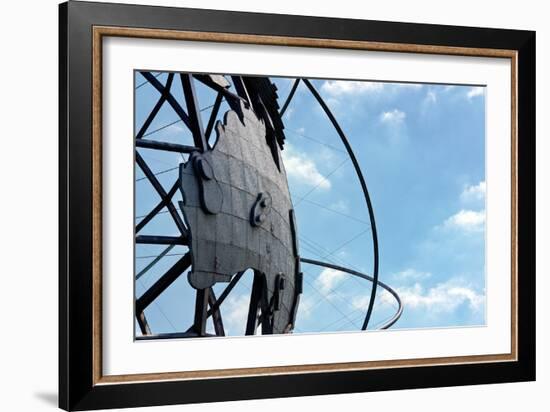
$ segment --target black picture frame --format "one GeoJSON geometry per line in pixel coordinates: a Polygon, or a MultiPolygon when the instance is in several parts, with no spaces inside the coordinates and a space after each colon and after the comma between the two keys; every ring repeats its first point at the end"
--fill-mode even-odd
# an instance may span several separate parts
{"type": "Polygon", "coordinates": [[[59,407],[68,410],[83,410],[284,397],[526,381],[535,380],[535,58],[535,32],[527,31],[297,16],[70,1],[59,6],[59,284],[59,407]],[[94,26],[109,26],[205,32],[214,32],[420,45],[512,50],[517,52],[517,125],[518,135],[517,256],[517,361],[456,364],[344,371],[296,373],[209,379],[178,380],[100,385],[94,383],[92,263],[93,259],[92,200],[93,195],[92,168],[92,39],[94,26]]]}

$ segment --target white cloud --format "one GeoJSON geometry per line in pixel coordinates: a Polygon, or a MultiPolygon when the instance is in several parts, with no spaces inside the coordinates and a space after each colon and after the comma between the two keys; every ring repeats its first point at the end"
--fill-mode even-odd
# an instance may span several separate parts
{"type": "Polygon", "coordinates": [[[418,90],[422,88],[423,84],[413,83],[389,83],[365,81],[351,81],[327,80],[322,84],[321,89],[324,93],[331,97],[351,96],[369,94],[379,94],[383,91],[390,93],[394,93],[403,90],[418,90]]]}
{"type": "MultiPolygon", "coordinates": [[[[398,287],[393,286],[401,300],[406,314],[413,310],[420,310],[424,311],[421,317],[430,318],[443,315],[447,317],[461,307],[467,306],[471,312],[482,313],[485,307],[485,294],[483,290],[479,290],[468,283],[461,276],[457,276],[446,281],[430,287],[423,286],[420,282],[415,282],[412,286],[398,287]]],[[[396,302],[395,297],[387,291],[380,288],[377,294],[375,305],[375,311],[385,308],[395,308],[396,302]]],[[[354,296],[350,301],[352,309],[366,311],[370,300],[370,293],[354,296]]],[[[418,320],[423,320],[419,317],[418,320]]]]}
{"type": "Polygon", "coordinates": [[[382,123],[391,124],[398,124],[402,123],[405,119],[406,118],[406,114],[398,109],[394,109],[394,110],[381,113],[379,118],[382,123]]]}
{"type": "MultiPolygon", "coordinates": [[[[181,123],[182,122],[178,122],[170,125],[164,128],[158,130],[158,133],[159,132],[165,135],[178,135],[182,133],[187,133],[188,129],[184,127],[181,123]]],[[[150,127],[147,133],[145,134],[155,131],[155,128],[150,127]]]]}
{"type": "Polygon", "coordinates": [[[480,211],[466,210],[462,209],[457,213],[446,219],[443,225],[444,228],[459,229],[470,232],[480,231],[484,230],[485,220],[485,210],[480,211]]]}
{"type": "Polygon", "coordinates": [[[418,90],[423,88],[423,85],[418,83],[393,83],[392,86],[396,89],[405,89],[418,90]]]}
{"type": "Polygon", "coordinates": [[[423,100],[427,103],[436,103],[437,101],[437,95],[435,91],[431,90],[429,90],[426,95],[425,99],[423,100]]]}
{"type": "Polygon", "coordinates": [[[404,280],[422,280],[431,277],[431,273],[427,272],[418,271],[418,270],[410,268],[409,268],[399,272],[398,272],[392,275],[395,279],[404,280]]]}
{"type": "Polygon", "coordinates": [[[472,87],[467,93],[467,98],[470,100],[478,96],[483,96],[484,94],[485,88],[483,87],[472,87]]]}
{"type": "Polygon", "coordinates": [[[313,309],[317,302],[312,299],[309,295],[302,294],[301,299],[300,297],[299,309],[298,311],[299,319],[302,320],[306,319],[310,317],[312,313],[312,309],[313,309]]]}
{"type": "Polygon", "coordinates": [[[239,334],[243,334],[245,330],[249,307],[249,296],[242,294],[244,295],[230,295],[223,304],[223,316],[225,331],[239,334]]]}
{"type": "MultiPolygon", "coordinates": [[[[352,299],[351,304],[354,310],[367,310],[370,300],[370,296],[371,298],[370,292],[366,294],[361,296],[356,296],[352,299]]],[[[382,293],[381,295],[377,297],[377,299],[382,298],[382,293]]],[[[386,303],[390,303],[389,301],[386,303]]]]}
{"type": "Polygon", "coordinates": [[[321,85],[321,90],[330,96],[335,97],[346,95],[354,95],[368,93],[376,93],[381,92],[384,88],[384,84],[378,82],[356,81],[349,81],[327,80],[321,85]]]}
{"type": "Polygon", "coordinates": [[[329,208],[335,211],[342,213],[348,213],[349,211],[349,206],[347,201],[343,200],[339,200],[329,205],[329,208]]]}
{"type": "Polygon", "coordinates": [[[486,192],[486,181],[482,181],[475,185],[466,186],[462,192],[460,198],[463,202],[480,201],[484,201],[486,192]]]}
{"type": "MultiPolygon", "coordinates": [[[[335,109],[338,110],[340,106],[341,101],[337,99],[339,98],[333,97],[327,97],[329,98],[325,99],[327,106],[333,110],[335,109]]],[[[318,105],[318,109],[320,109],[324,115],[324,110],[319,106],[318,105]]]]}
{"type": "Polygon", "coordinates": [[[301,153],[294,150],[291,146],[287,144],[284,151],[282,152],[283,156],[284,164],[287,175],[298,183],[327,190],[331,188],[331,182],[319,172],[314,161],[308,157],[305,153],[301,153]]]}
{"type": "Polygon", "coordinates": [[[320,290],[324,294],[329,294],[333,288],[339,284],[347,275],[343,272],[328,268],[325,268],[319,275],[315,281],[320,290]]]}
{"type": "Polygon", "coordinates": [[[291,119],[293,114],[294,114],[294,108],[290,107],[288,107],[283,115],[286,116],[286,120],[287,120],[291,119]]]}
{"type": "MultiPolygon", "coordinates": [[[[401,299],[405,308],[416,309],[426,309],[435,313],[447,312],[452,312],[460,306],[464,304],[468,304],[471,310],[478,311],[483,307],[485,299],[484,294],[478,292],[472,288],[455,280],[439,284],[431,288],[425,288],[417,282],[413,287],[401,288],[397,288],[397,292],[401,299]]],[[[380,301],[386,302],[387,297],[383,296],[380,301]]]]}

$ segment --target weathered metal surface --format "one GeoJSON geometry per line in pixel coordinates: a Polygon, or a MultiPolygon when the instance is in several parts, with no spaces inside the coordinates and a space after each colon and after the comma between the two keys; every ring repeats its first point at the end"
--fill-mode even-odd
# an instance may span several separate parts
{"type": "Polygon", "coordinates": [[[213,81],[213,82],[226,89],[230,87],[230,83],[229,82],[225,77],[226,76],[222,75],[211,74],[207,76],[213,81]]]}
{"type": "Polygon", "coordinates": [[[291,222],[292,208],[286,175],[283,164],[277,165],[276,160],[280,158],[280,146],[267,144],[265,123],[257,118],[255,113],[245,105],[241,104],[242,121],[234,110],[226,112],[223,123],[216,124],[217,139],[213,149],[192,154],[186,163],[180,165],[180,177],[183,199],[180,204],[187,226],[190,230],[190,247],[192,266],[188,276],[190,284],[197,289],[206,289],[218,282],[228,282],[235,273],[253,268],[258,275],[265,277],[264,290],[255,294],[263,299],[251,303],[261,306],[262,333],[281,333],[289,328],[295,307],[295,279],[298,273],[295,228],[291,222]],[[278,152],[275,160],[272,152],[273,148],[278,152]]]}

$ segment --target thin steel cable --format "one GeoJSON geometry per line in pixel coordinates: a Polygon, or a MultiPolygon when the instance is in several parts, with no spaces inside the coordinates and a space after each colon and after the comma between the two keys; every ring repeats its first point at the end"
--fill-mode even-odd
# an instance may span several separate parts
{"type": "MultiPolygon", "coordinates": [[[[318,253],[316,254],[323,259],[326,259],[340,262],[347,266],[348,266],[360,271],[361,269],[355,265],[334,255],[334,253],[326,248],[315,241],[309,238],[304,235],[299,235],[299,238],[303,241],[308,243],[317,249],[318,253]]],[[[348,243],[349,245],[349,240],[342,243],[348,243]]],[[[340,249],[339,245],[336,249],[340,249]]]]}
{"type": "MultiPolygon", "coordinates": [[[[153,174],[156,176],[163,174],[179,169],[179,166],[178,166],[162,170],[153,174]]],[[[136,183],[145,180],[147,180],[147,177],[145,176],[135,180],[136,183]]]]}
{"type": "MultiPolygon", "coordinates": [[[[328,290],[327,293],[328,294],[332,293],[336,291],[336,289],[340,288],[348,281],[351,276],[347,278],[342,282],[341,282],[336,286],[335,287],[328,290]]],[[[324,256],[320,254],[314,249],[310,246],[305,243],[303,245],[305,249],[309,249],[313,254],[318,256],[319,258],[324,259],[324,256]]],[[[341,263],[333,261],[329,259],[328,259],[330,263],[332,263],[338,265],[346,265],[346,263],[341,263]]],[[[362,282],[360,286],[363,286],[362,282]]]]}
{"type": "MultiPolygon", "coordinates": [[[[158,257],[158,253],[157,255],[135,256],[137,257],[134,258],[139,259],[143,259],[154,258],[158,257]]],[[[182,256],[188,253],[189,252],[184,252],[186,253],[169,253],[165,255],[164,256],[164,257],[177,256],[182,256]]]]}
{"type": "Polygon", "coordinates": [[[348,153],[350,159],[351,159],[362,189],[369,214],[372,232],[374,261],[373,268],[373,285],[371,298],[362,328],[363,330],[367,329],[376,297],[376,291],[378,283],[379,269],[379,259],[378,238],[374,214],[374,210],[363,174],[358,161],[345,134],[331,111],[312,83],[307,79],[302,79],[303,81],[322,108],[337,132],[348,153]]]}
{"type": "MultiPolygon", "coordinates": [[[[343,321],[344,321],[346,325],[348,323],[346,319],[344,317],[340,317],[340,318],[319,330],[320,331],[326,330],[330,327],[343,321]]],[[[382,324],[389,320],[394,316],[392,315],[390,316],[385,318],[381,321],[377,322],[373,327],[373,329],[375,329],[382,324]]],[[[353,316],[353,314],[360,312],[363,312],[366,309],[362,308],[358,308],[349,313],[349,316],[353,316]]],[[[398,306],[393,302],[388,303],[393,309],[398,310],[398,306]]],[[[360,319],[364,316],[363,315],[362,313],[357,317],[353,319],[360,319]]]]}
{"type": "MultiPolygon", "coordinates": [[[[312,192],[321,184],[321,182],[309,192],[301,198],[298,202],[299,203],[312,192]]],[[[347,242],[345,243],[347,244],[349,243],[362,234],[362,233],[358,235],[351,239],[347,242]]],[[[332,171],[329,175],[325,176],[327,177],[333,174],[336,171],[332,171]]],[[[345,244],[341,246],[340,246],[338,250],[339,250],[346,245],[345,244]]],[[[346,161],[348,160],[350,159],[346,159],[346,161]]]]}
{"type": "MultiPolygon", "coordinates": [[[[370,276],[360,272],[342,266],[334,265],[330,263],[304,258],[300,258],[301,263],[311,264],[322,267],[329,268],[341,271],[361,278],[370,281],[373,285],[373,289],[376,282],[380,287],[384,289],[392,295],[398,304],[399,309],[397,311],[389,321],[379,329],[386,329],[392,326],[396,322],[398,321],[402,314],[403,310],[403,304],[400,297],[396,291],[386,284],[378,280],[374,276],[370,276]]],[[[369,308],[371,307],[372,299],[369,299],[369,308]]]]}
{"type": "Polygon", "coordinates": [[[342,216],[366,225],[370,225],[370,223],[339,211],[323,205],[319,203],[312,201],[308,199],[302,199],[302,201],[313,205],[323,209],[342,216]]]}
{"type": "MultiPolygon", "coordinates": [[[[311,83],[306,79],[302,79],[306,85],[322,107],[341,138],[342,142],[346,147],[347,152],[354,165],[364,192],[369,212],[373,237],[375,261],[374,266],[374,277],[375,279],[371,293],[371,299],[362,329],[366,329],[371,315],[376,295],[376,287],[378,276],[378,253],[376,228],[374,224],[374,219],[371,205],[369,195],[357,162],[344,134],[334,117],[324,102],[311,83]]],[[[299,84],[300,79],[296,79],[293,85],[291,92],[285,102],[281,111],[281,117],[290,103],[299,84]]],[[[303,196],[295,203],[295,207],[299,205],[308,196],[319,187],[321,182],[303,196]]],[[[338,248],[336,251],[348,244],[364,233],[364,231],[338,248]]],[[[325,179],[335,172],[335,170],[325,177],[325,179]]],[[[337,170],[343,163],[336,168],[337,170]]]]}
{"type": "MultiPolygon", "coordinates": [[[[317,207],[331,212],[355,221],[366,225],[370,225],[369,222],[359,219],[336,210],[325,206],[307,199],[302,200],[307,203],[311,204],[317,207]]],[[[180,168],[179,167],[172,168],[157,172],[155,175],[166,173],[180,168]]],[[[146,179],[146,176],[135,181],[140,181],[146,179]]],[[[136,216],[136,219],[144,217],[145,215],[140,216],[136,216]]],[[[167,211],[162,211],[158,213],[167,213],[167,211]]]]}
{"type": "MultiPolygon", "coordinates": [[[[146,80],[144,81],[137,86],[135,87],[135,91],[136,90],[149,83],[149,82],[150,81],[146,80]]],[[[155,78],[157,78],[165,72],[160,72],[155,75],[155,78]]]]}
{"type": "MultiPolygon", "coordinates": [[[[358,271],[362,270],[355,265],[342,259],[335,256],[329,251],[325,248],[311,239],[303,238],[303,234],[300,238],[304,243],[309,243],[315,247],[318,251],[313,250],[313,253],[323,260],[326,260],[332,263],[341,265],[342,266],[352,268],[358,271]],[[329,257],[332,256],[332,258],[329,257]]],[[[359,280],[352,276],[345,279],[342,283],[342,286],[350,281],[350,279],[354,279],[356,283],[360,284],[363,287],[363,283],[359,280]]],[[[349,242],[343,242],[348,244],[349,242]]]]}
{"type": "MultiPolygon", "coordinates": [[[[174,325],[170,320],[167,315],[163,310],[159,304],[158,303],[156,298],[153,302],[154,306],[158,309],[161,314],[169,324],[175,332],[177,329],[174,325]]],[[[147,289],[143,283],[142,280],[138,280],[138,282],[142,287],[146,292],[147,290],[147,289]]]]}
{"type": "Polygon", "coordinates": [[[332,170],[329,174],[322,176],[324,180],[322,180],[310,190],[302,196],[296,196],[298,197],[298,201],[294,204],[295,208],[298,205],[306,198],[312,193],[326,180],[338,170],[345,164],[349,161],[349,157],[345,159],[340,163],[339,163],[337,167],[332,170]]]}
{"type": "MultiPolygon", "coordinates": [[[[346,278],[346,279],[327,291],[325,295],[329,295],[332,293],[337,293],[337,289],[341,288],[352,276],[350,276],[346,278]]],[[[310,246],[304,244],[304,246],[307,250],[308,246],[311,252],[321,258],[323,257],[314,251],[316,250],[312,250],[310,246]]],[[[342,295],[338,294],[341,299],[345,300],[345,299],[342,295]]],[[[333,262],[330,263],[338,264],[339,263],[333,262]]],[[[363,286],[363,284],[360,285],[363,286]]]]}
{"type": "MultiPolygon", "coordinates": [[[[144,134],[143,137],[146,137],[161,131],[175,124],[182,122],[182,119],[178,119],[162,126],[158,127],[158,128],[144,134]]],[[[199,110],[199,112],[202,112],[207,110],[213,107],[215,105],[211,105],[207,106],[199,110]]]]}
{"type": "Polygon", "coordinates": [[[346,246],[350,243],[363,235],[369,231],[371,231],[371,228],[367,228],[356,235],[347,241],[342,244],[337,248],[331,251],[330,255],[332,255],[340,250],[346,246]]]}
{"type": "MultiPolygon", "coordinates": [[[[322,259],[326,259],[331,255],[326,255],[327,249],[317,247],[317,250],[310,245],[308,245],[308,239],[300,239],[305,242],[301,245],[303,245],[305,249],[310,249],[308,250],[322,259]],[[319,254],[319,249],[322,253],[324,249],[324,254],[319,254]]],[[[363,287],[363,283],[353,275],[347,277],[344,281],[338,284],[338,285],[327,292],[327,295],[336,292],[336,290],[342,287],[352,278],[363,287]]],[[[341,261],[340,265],[350,267],[354,267],[348,262],[346,262],[341,259],[337,259],[341,261]]],[[[365,309],[359,308],[350,313],[351,314],[360,311],[362,312],[365,309]]],[[[319,301],[315,302],[310,310],[318,306],[319,301]]],[[[393,304],[391,304],[393,308],[399,311],[399,307],[393,304]]],[[[344,317],[338,319],[335,323],[342,321],[344,317]]],[[[321,331],[327,329],[324,326],[321,331]]],[[[363,233],[353,237],[356,238],[363,233]]],[[[348,243],[352,240],[348,241],[343,243],[348,243]]],[[[339,293],[338,296],[343,298],[339,293]]],[[[354,326],[355,324],[353,321],[352,323],[354,326]]],[[[337,264],[339,262],[334,262],[337,264]]],[[[356,270],[359,271],[359,269],[356,270]]]]}
{"type": "Polygon", "coordinates": [[[321,145],[325,146],[330,149],[337,152],[347,154],[344,150],[339,149],[329,144],[316,139],[310,136],[304,134],[292,129],[286,128],[284,129],[288,131],[295,135],[305,138],[314,142],[321,145]]]}
{"type": "MultiPolygon", "coordinates": [[[[351,321],[351,318],[349,318],[349,315],[344,312],[333,302],[326,296],[322,295],[322,292],[318,291],[317,290],[313,284],[306,280],[306,283],[319,293],[322,299],[318,299],[314,301],[314,302],[309,309],[309,311],[313,311],[324,301],[328,302],[329,304],[335,308],[337,308],[337,311],[341,314],[343,319],[344,318],[348,320],[346,321],[351,321]]],[[[352,322],[356,327],[360,329],[360,325],[358,325],[353,322],[352,322]]],[[[344,296],[338,296],[343,300],[344,300],[344,296]]]]}
{"type": "Polygon", "coordinates": [[[175,244],[171,244],[173,245],[170,245],[166,248],[151,262],[137,274],[136,275],[136,280],[138,280],[152,268],[159,261],[172,249],[175,247],[175,244]]]}
{"type": "Polygon", "coordinates": [[[163,160],[161,160],[155,157],[150,156],[147,152],[147,154],[144,154],[144,152],[140,152],[142,157],[147,158],[145,159],[151,160],[156,162],[161,163],[167,166],[172,166],[174,164],[163,160]]]}
{"type": "MultiPolygon", "coordinates": [[[[330,300],[328,296],[332,293],[336,293],[340,299],[345,300],[345,298],[337,292],[336,288],[330,289],[329,293],[325,294],[319,290],[316,286],[305,277],[303,278],[309,286],[313,288],[313,290],[323,299],[319,299],[312,305],[311,310],[316,307],[324,300],[328,302],[332,306],[342,315],[347,318],[347,314],[342,311],[335,303],[330,300]]],[[[309,272],[303,271],[303,273],[312,276],[309,272]]]]}

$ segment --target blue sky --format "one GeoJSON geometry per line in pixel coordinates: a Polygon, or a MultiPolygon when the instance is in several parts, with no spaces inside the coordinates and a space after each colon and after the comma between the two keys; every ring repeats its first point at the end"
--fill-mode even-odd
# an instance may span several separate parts
{"type": "MultiPolygon", "coordinates": [[[[398,291],[404,303],[404,314],[393,328],[416,328],[484,325],[485,321],[484,229],[485,217],[485,103],[483,87],[320,80],[312,80],[314,85],[332,110],[349,140],[365,176],[374,207],[380,247],[380,279],[398,291]]],[[[302,256],[331,262],[372,274],[372,239],[367,210],[353,167],[338,136],[320,107],[302,83],[284,116],[286,142],[283,157],[297,218],[302,256]]],[[[371,286],[368,282],[333,270],[304,265],[304,288],[295,332],[326,332],[359,330],[365,313],[371,286]]],[[[186,330],[191,322],[195,295],[183,275],[145,311],[155,333],[186,330]]],[[[244,329],[252,275],[246,274],[225,303],[222,313],[226,330],[230,335],[241,335],[244,329]]],[[[192,143],[190,135],[178,118],[169,106],[165,104],[149,128],[149,138],[186,144],[192,143]]],[[[159,179],[167,191],[177,178],[177,166],[184,158],[179,154],[139,149],[159,179]]],[[[140,170],[136,168],[136,222],[156,204],[158,198],[140,170]]],[[[184,253],[186,247],[173,248],[159,263],[135,283],[138,296],[184,253]]],[[[140,127],[159,95],[148,83],[136,89],[136,128],[140,127]]],[[[395,303],[384,290],[379,292],[369,328],[382,324],[395,310],[395,303]]],[[[162,213],[140,233],[172,235],[177,233],[168,213],[162,213]]],[[[136,273],[146,266],[165,246],[136,245],[136,273]]],[[[197,84],[205,124],[215,95],[197,84]]],[[[271,78],[278,86],[281,105],[290,89],[292,79],[271,78]]],[[[173,87],[177,100],[184,102],[177,75],[173,87]]],[[[145,80],[136,72],[136,86],[145,80]]],[[[225,284],[218,284],[215,289],[219,295],[225,284]]],[[[157,77],[164,83],[167,74],[157,77]]],[[[229,110],[225,103],[220,112],[229,110]]]]}

